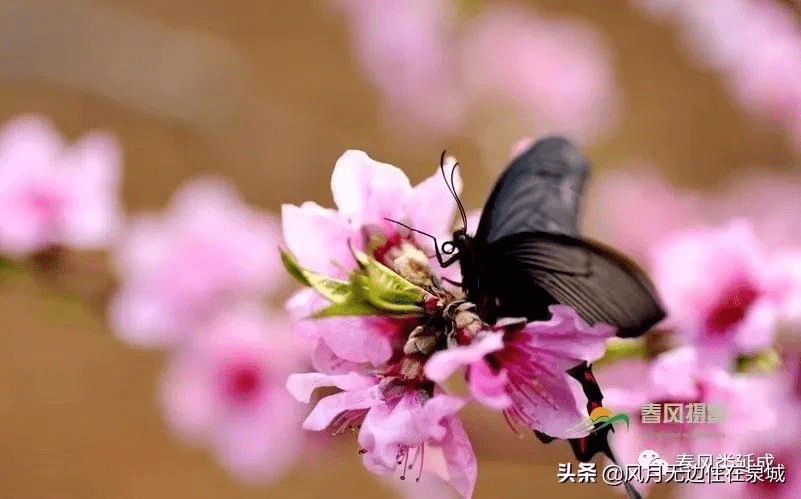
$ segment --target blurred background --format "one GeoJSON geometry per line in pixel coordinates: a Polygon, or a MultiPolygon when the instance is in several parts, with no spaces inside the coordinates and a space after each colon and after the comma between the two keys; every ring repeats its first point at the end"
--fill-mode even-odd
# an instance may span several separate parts
{"type": "MultiPolygon", "coordinates": [[[[725,66],[707,63],[679,21],[629,0],[472,1],[416,5],[413,15],[387,5],[324,1],[118,0],[0,1],[0,123],[30,111],[48,116],[70,141],[93,128],[116,133],[124,150],[123,205],[128,213],[165,207],[173,191],[185,180],[205,172],[231,178],[249,204],[278,213],[281,204],[312,200],[331,207],[330,176],[335,160],[347,149],[362,149],[375,159],[400,166],[415,184],[433,173],[443,148],[459,158],[465,185],[462,198],[469,208],[480,208],[518,139],[561,130],[580,141],[593,163],[593,181],[633,165],[647,165],[681,188],[716,189],[746,171],[792,174],[798,170],[801,120],[769,112],[725,66]],[[541,80],[533,91],[525,86],[535,72],[541,80]],[[547,33],[527,41],[526,29],[547,33]]],[[[172,438],[163,423],[153,390],[164,366],[164,354],[128,348],[110,333],[102,316],[48,299],[48,287],[28,275],[0,287],[0,498],[109,498],[390,497],[393,491],[362,468],[351,436],[340,437],[335,454],[313,457],[273,486],[247,487],[230,478],[206,451],[190,449],[172,438]]],[[[469,411],[465,421],[480,460],[477,498],[549,497],[596,498],[619,495],[600,484],[557,485],[556,464],[572,458],[566,445],[516,439],[500,419],[479,409],[469,411]]],[[[585,211],[584,232],[604,239],[594,210],[598,203],[593,182],[585,211]]],[[[88,252],[79,259],[102,267],[103,256],[88,252]]],[[[791,1],[785,11],[798,23],[791,1]]]]}

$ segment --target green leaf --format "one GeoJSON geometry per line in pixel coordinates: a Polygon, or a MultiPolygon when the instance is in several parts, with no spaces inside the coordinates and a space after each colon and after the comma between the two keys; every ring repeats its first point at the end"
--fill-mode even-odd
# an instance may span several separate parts
{"type": "Polygon", "coordinates": [[[373,306],[369,303],[357,300],[349,300],[344,302],[334,303],[312,315],[311,318],[321,318],[339,316],[372,316],[385,315],[386,312],[373,306]]]}
{"type": "Polygon", "coordinates": [[[340,303],[345,301],[351,292],[351,283],[336,279],[327,277],[317,273],[306,270],[299,266],[288,252],[281,251],[281,257],[282,261],[288,272],[304,285],[314,288],[319,293],[326,298],[335,303],[340,303]]]}
{"type": "Polygon", "coordinates": [[[311,282],[305,277],[304,272],[297,263],[294,259],[288,252],[284,251],[280,251],[281,260],[286,270],[297,280],[302,284],[306,286],[311,286],[311,282]]]}
{"type": "Polygon", "coordinates": [[[372,258],[368,258],[363,254],[356,254],[357,260],[363,267],[363,272],[356,272],[352,279],[353,285],[361,290],[368,302],[378,308],[395,313],[419,313],[424,310],[423,305],[428,294],[425,290],[413,284],[389,268],[372,258]]]}
{"type": "Polygon", "coordinates": [[[758,373],[769,373],[774,372],[780,369],[782,364],[781,359],[777,352],[773,348],[755,355],[738,357],[736,362],[737,372],[758,373]]]}

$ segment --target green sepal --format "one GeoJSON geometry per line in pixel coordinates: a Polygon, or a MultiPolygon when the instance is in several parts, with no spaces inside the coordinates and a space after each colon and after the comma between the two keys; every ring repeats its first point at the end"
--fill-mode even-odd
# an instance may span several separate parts
{"type": "Polygon", "coordinates": [[[302,284],[313,288],[324,297],[335,303],[341,303],[346,301],[351,293],[351,283],[344,281],[324,276],[301,268],[289,253],[282,251],[281,256],[282,261],[288,272],[302,284]]]}
{"type": "Polygon", "coordinates": [[[361,291],[368,302],[378,308],[392,313],[407,314],[422,313],[424,309],[423,305],[428,294],[425,290],[413,284],[386,266],[362,253],[354,252],[357,261],[362,268],[361,272],[354,273],[352,277],[353,286],[361,291]]]}

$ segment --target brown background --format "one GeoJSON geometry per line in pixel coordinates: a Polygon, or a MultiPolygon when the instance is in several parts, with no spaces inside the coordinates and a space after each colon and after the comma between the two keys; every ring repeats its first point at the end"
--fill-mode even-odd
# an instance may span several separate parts
{"type": "MultiPolygon", "coordinates": [[[[465,203],[479,207],[515,136],[500,137],[497,150],[482,153],[470,137],[440,137],[412,142],[382,125],[378,96],[352,64],[344,21],[315,0],[139,0],[45,3],[0,1],[0,122],[20,112],[45,112],[69,138],[99,126],[120,135],[127,153],[123,197],[129,211],[161,207],[180,182],[200,172],[218,172],[234,180],[249,203],[276,211],[282,202],[298,203],[310,199],[330,205],[329,176],[335,159],[347,148],[365,149],[374,157],[403,167],[415,183],[430,174],[443,146],[460,158],[466,180],[465,203]]],[[[188,449],[164,432],[153,390],[163,362],[163,355],[123,347],[91,312],[47,299],[47,288],[32,278],[20,278],[0,291],[0,497],[29,499],[115,498],[386,497],[390,494],[361,469],[353,443],[345,436],[338,459],[312,461],[271,488],[246,488],[229,479],[206,452],[188,449]]],[[[719,75],[690,68],[670,28],[643,19],[623,0],[543,0],[535,3],[545,12],[579,14],[600,23],[615,44],[618,76],[626,103],[620,122],[609,138],[588,149],[598,172],[616,162],[638,158],[654,160],[671,180],[686,186],[713,187],[739,166],[758,165],[775,171],[798,163],[780,132],[750,119],[727,97],[719,75]]],[[[497,418],[475,411],[468,413],[468,426],[480,458],[477,498],[552,497],[596,498],[617,496],[604,486],[556,485],[556,463],[570,458],[563,446],[517,440],[497,418]]]]}

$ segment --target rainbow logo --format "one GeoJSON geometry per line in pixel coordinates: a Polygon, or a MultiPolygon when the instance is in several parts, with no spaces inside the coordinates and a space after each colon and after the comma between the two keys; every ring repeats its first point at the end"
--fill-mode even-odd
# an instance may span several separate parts
{"type": "Polygon", "coordinates": [[[604,427],[612,425],[617,422],[621,421],[625,422],[628,430],[630,423],[629,415],[625,413],[614,413],[607,408],[603,407],[596,407],[590,414],[589,419],[583,421],[571,430],[580,433],[589,433],[596,432],[604,427]]]}

